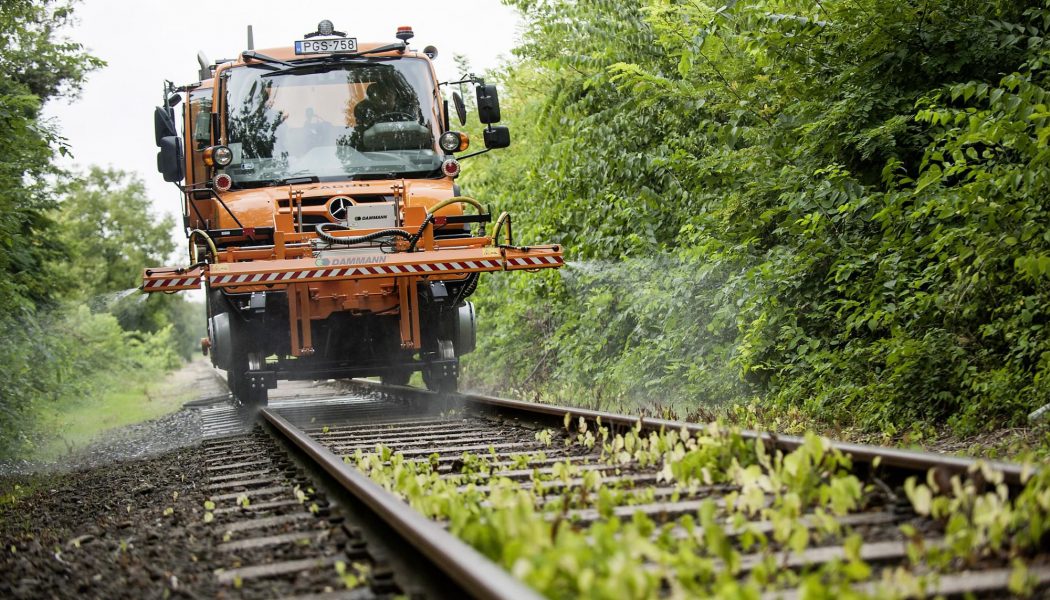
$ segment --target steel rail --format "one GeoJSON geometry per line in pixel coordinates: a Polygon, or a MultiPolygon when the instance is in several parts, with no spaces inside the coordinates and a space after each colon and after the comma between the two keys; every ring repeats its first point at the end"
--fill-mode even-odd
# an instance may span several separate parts
{"type": "Polygon", "coordinates": [[[263,418],[314,461],[342,486],[371,510],[450,578],[474,597],[487,600],[539,600],[543,597],[469,546],[375,483],[364,474],[347,464],[272,409],[263,409],[259,411],[263,418]]]}
{"type": "MultiPolygon", "coordinates": [[[[443,394],[422,389],[403,386],[390,386],[364,379],[352,379],[351,383],[364,390],[429,399],[433,401],[445,400],[497,410],[560,420],[567,414],[593,422],[600,419],[603,425],[615,425],[629,428],[640,424],[643,430],[679,430],[684,428],[692,433],[706,432],[709,425],[646,417],[636,417],[601,411],[527,402],[469,393],[443,394]]],[[[1007,483],[1017,485],[1024,483],[1025,469],[1021,464],[996,461],[990,461],[925,452],[838,441],[831,440],[831,447],[857,461],[872,464],[877,460],[880,466],[887,466],[924,476],[930,470],[949,475],[977,472],[980,463],[1001,474],[1007,483]]],[[[761,441],[774,448],[789,452],[803,445],[805,441],[802,437],[747,430],[740,430],[743,438],[761,441]]]]}

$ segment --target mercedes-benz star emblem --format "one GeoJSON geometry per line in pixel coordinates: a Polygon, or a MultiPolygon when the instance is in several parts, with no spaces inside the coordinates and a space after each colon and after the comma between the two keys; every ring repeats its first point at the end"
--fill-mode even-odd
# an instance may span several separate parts
{"type": "Polygon", "coordinates": [[[330,215],[339,220],[345,220],[348,208],[352,205],[351,201],[344,197],[339,197],[332,200],[329,206],[330,215]]]}

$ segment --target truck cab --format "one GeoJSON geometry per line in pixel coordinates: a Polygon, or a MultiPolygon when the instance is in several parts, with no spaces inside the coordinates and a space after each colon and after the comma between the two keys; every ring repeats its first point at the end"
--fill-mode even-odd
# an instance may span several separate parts
{"type": "MultiPolygon", "coordinates": [[[[456,183],[462,158],[510,145],[508,129],[493,125],[501,120],[497,91],[474,76],[456,83],[475,86],[479,119],[486,124],[484,150],[466,155],[470,139],[450,126],[450,108],[432,64],[436,49],[411,50],[412,29],[399,28],[394,44],[361,44],[326,21],[289,47],[243,51],[237,59],[210,64],[201,58],[201,81],[179,87],[167,86],[164,105],[155,110],[158,171],[182,190],[184,221],[189,242],[189,266],[145,269],[143,291],[152,292],[205,288],[208,306],[208,338],[201,343],[217,367],[226,370],[232,393],[247,404],[262,404],[278,380],[379,376],[387,383],[404,384],[419,370],[427,387],[443,392],[457,389],[459,357],[474,349],[476,315],[469,299],[482,272],[559,267],[563,262],[557,246],[515,246],[507,214],[493,221],[485,204],[462,196],[456,183]]],[[[461,124],[466,116],[461,97],[451,95],[461,124]]]]}

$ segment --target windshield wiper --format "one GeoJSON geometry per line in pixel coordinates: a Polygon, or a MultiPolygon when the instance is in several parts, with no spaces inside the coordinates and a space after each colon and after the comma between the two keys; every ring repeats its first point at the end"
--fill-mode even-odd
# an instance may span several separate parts
{"type": "Polygon", "coordinates": [[[407,49],[407,44],[395,43],[368,50],[358,52],[335,54],[321,58],[298,61],[291,63],[256,53],[252,51],[250,58],[281,65],[283,68],[261,75],[267,77],[303,69],[323,67],[346,64],[355,59],[364,57],[368,55],[407,49]]]}
{"type": "Polygon", "coordinates": [[[368,62],[354,62],[345,58],[341,59],[328,58],[330,59],[303,61],[304,62],[291,63],[286,67],[273,70],[261,75],[261,77],[269,77],[286,74],[292,72],[303,71],[311,69],[322,70],[338,66],[368,66],[368,62]]]}
{"type": "Polygon", "coordinates": [[[316,175],[294,175],[280,180],[279,179],[278,184],[283,185],[292,185],[308,183],[319,183],[321,179],[316,175]]]}
{"type": "Polygon", "coordinates": [[[255,60],[266,63],[289,67],[294,66],[290,63],[264,54],[253,51],[244,51],[241,55],[243,60],[255,60]]]}
{"type": "Polygon", "coordinates": [[[408,43],[394,43],[372,49],[361,51],[355,53],[340,55],[338,56],[354,57],[358,57],[397,50],[403,50],[407,49],[408,43]]]}

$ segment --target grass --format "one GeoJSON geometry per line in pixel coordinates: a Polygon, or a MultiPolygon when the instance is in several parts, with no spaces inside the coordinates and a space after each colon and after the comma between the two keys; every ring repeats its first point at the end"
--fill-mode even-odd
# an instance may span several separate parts
{"type": "Polygon", "coordinates": [[[157,418],[179,410],[183,404],[197,397],[194,388],[178,377],[179,371],[169,373],[146,371],[107,378],[99,391],[83,398],[79,401],[45,409],[40,415],[39,420],[42,437],[27,458],[34,460],[49,461],[84,447],[113,429],[157,418]]]}

